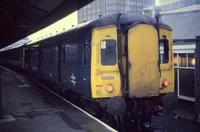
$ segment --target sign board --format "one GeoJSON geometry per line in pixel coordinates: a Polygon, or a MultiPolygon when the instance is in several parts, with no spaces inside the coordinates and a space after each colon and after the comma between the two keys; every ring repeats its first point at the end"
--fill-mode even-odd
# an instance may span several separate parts
{"type": "Polygon", "coordinates": [[[159,0],[159,6],[163,6],[168,5],[179,2],[180,1],[184,1],[182,0],[159,0]]]}

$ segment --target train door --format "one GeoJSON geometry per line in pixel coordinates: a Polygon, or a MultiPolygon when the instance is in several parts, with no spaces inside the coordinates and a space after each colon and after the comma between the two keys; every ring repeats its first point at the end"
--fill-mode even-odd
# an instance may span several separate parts
{"type": "Polygon", "coordinates": [[[117,56],[117,31],[116,26],[108,26],[110,27],[105,27],[97,28],[93,29],[92,34],[92,47],[91,58],[92,56],[91,65],[91,81],[92,97],[95,98],[105,98],[110,97],[117,96],[121,95],[121,90],[120,92],[121,86],[120,77],[118,65],[117,56]]]}
{"type": "Polygon", "coordinates": [[[158,40],[157,31],[153,26],[145,24],[139,24],[130,28],[129,29],[127,33],[128,52],[129,66],[129,96],[140,97],[157,96],[159,93],[159,76],[158,55],[158,40]]]}
{"type": "Polygon", "coordinates": [[[172,45],[173,47],[172,36],[172,31],[168,29],[162,28],[160,28],[160,41],[161,39],[160,48],[160,52],[161,66],[160,64],[162,75],[161,73],[160,84],[160,89],[161,87],[160,93],[163,93],[174,92],[174,72],[173,55],[173,50],[172,45]],[[166,80],[168,81],[168,85],[164,87],[163,86],[163,81],[166,80]]]}

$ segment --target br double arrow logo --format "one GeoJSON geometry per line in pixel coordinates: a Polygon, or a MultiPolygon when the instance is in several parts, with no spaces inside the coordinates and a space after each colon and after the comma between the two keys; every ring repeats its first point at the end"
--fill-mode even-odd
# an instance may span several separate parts
{"type": "Polygon", "coordinates": [[[70,76],[71,80],[71,82],[73,85],[74,87],[76,84],[76,80],[75,82],[76,78],[72,72],[71,78],[70,76]]]}

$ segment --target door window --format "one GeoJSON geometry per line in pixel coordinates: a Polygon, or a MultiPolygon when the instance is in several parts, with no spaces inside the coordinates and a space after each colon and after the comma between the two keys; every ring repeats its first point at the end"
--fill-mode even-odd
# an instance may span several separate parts
{"type": "Polygon", "coordinates": [[[114,40],[102,40],[101,43],[101,47],[100,45],[101,49],[101,64],[104,65],[108,66],[112,65],[116,65],[117,62],[116,57],[116,41],[114,40]]]}
{"type": "Polygon", "coordinates": [[[160,41],[160,63],[168,63],[169,61],[169,41],[167,39],[163,39],[161,40],[160,41]]]}

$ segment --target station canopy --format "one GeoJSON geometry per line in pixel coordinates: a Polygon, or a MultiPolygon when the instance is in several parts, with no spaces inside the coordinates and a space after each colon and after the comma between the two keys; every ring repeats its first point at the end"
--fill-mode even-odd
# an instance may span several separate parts
{"type": "Polygon", "coordinates": [[[79,9],[85,5],[93,1],[94,0],[0,0],[0,32],[0,48],[4,47],[17,41],[23,38],[48,26],[66,16],[79,9]]]}

